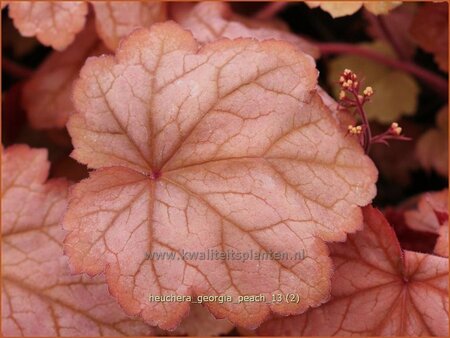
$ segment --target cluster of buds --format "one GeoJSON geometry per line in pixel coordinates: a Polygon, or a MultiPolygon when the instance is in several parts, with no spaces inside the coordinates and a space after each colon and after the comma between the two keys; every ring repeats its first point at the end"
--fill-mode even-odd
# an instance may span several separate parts
{"type": "Polygon", "coordinates": [[[362,130],[363,129],[361,125],[355,126],[349,125],[348,128],[348,133],[353,135],[357,135],[361,134],[362,130]]]}
{"type": "Polygon", "coordinates": [[[357,77],[355,73],[348,69],[345,69],[343,73],[342,73],[340,77],[339,82],[342,88],[347,90],[352,89],[358,90],[359,88],[359,83],[357,77]]]}
{"type": "Polygon", "coordinates": [[[343,73],[340,75],[339,82],[341,89],[339,95],[340,105],[346,108],[356,107],[365,103],[373,96],[374,92],[371,86],[367,87],[360,93],[360,88],[362,81],[359,80],[357,76],[353,71],[349,69],[345,69],[343,73]]]}
{"type": "Polygon", "coordinates": [[[358,135],[361,144],[367,153],[369,153],[370,145],[376,143],[381,143],[388,144],[387,140],[410,140],[410,138],[401,135],[402,129],[397,122],[392,123],[390,127],[383,133],[372,137],[370,126],[364,109],[364,106],[374,94],[373,88],[369,86],[364,88],[361,93],[361,87],[362,81],[360,81],[355,73],[349,69],[345,69],[339,78],[340,89],[339,98],[339,107],[344,109],[351,110],[358,116],[362,123],[363,124],[357,126],[349,125],[348,128],[348,134],[353,135],[358,135]]]}
{"type": "Polygon", "coordinates": [[[371,142],[373,144],[377,143],[381,143],[387,145],[389,140],[398,140],[407,141],[411,140],[411,138],[401,135],[402,131],[402,129],[397,122],[393,122],[387,130],[383,133],[372,137],[371,142]]]}
{"type": "Polygon", "coordinates": [[[399,136],[401,134],[402,130],[402,129],[398,124],[397,122],[393,122],[388,130],[388,131],[390,134],[399,136]]]}
{"type": "Polygon", "coordinates": [[[365,88],[363,92],[364,96],[367,97],[371,97],[374,93],[372,87],[369,86],[365,88]]]}

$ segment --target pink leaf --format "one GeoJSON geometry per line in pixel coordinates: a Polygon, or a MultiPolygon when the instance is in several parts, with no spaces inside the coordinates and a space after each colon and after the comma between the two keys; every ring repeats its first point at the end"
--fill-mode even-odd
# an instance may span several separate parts
{"type": "Polygon", "coordinates": [[[420,163],[425,170],[429,171],[433,169],[439,174],[444,177],[448,177],[448,105],[439,110],[436,117],[436,128],[429,129],[419,138],[415,149],[417,158],[419,159],[420,163]]]}
{"type": "Polygon", "coordinates": [[[439,192],[432,192],[426,193],[420,196],[416,209],[410,210],[405,212],[405,223],[413,230],[433,233],[439,235],[434,250],[436,254],[447,257],[449,256],[448,237],[448,189],[445,189],[439,192]]]}
{"type": "Polygon", "coordinates": [[[437,234],[441,225],[448,219],[448,189],[445,189],[439,192],[431,192],[425,193],[419,197],[419,200],[416,209],[410,210],[405,212],[405,223],[411,228],[417,231],[423,231],[437,234]]]}
{"type": "Polygon", "coordinates": [[[66,207],[67,181],[59,179],[45,182],[49,168],[46,150],[40,149],[32,149],[24,145],[15,145],[5,150],[2,157],[2,331],[4,336],[58,336],[129,335],[152,334],[151,329],[143,323],[127,317],[108,294],[107,287],[102,276],[93,278],[70,275],[66,259],[63,255],[62,242],[64,235],[59,223],[66,207]]]}
{"type": "Polygon", "coordinates": [[[330,284],[330,262],[324,241],[343,240],[347,234],[360,228],[362,220],[360,206],[369,203],[375,193],[376,169],[356,141],[345,136],[315,90],[317,73],[312,59],[288,43],[276,41],[259,42],[251,39],[224,40],[206,45],[200,49],[190,33],[171,22],[136,31],[120,44],[115,57],[106,56],[88,59],[73,90],[77,113],[71,116],[68,126],[75,148],[72,156],[96,170],[72,190],[63,226],[70,232],[65,241],[65,249],[75,270],[93,275],[105,271],[110,291],[129,314],[142,316],[147,322],[165,329],[174,329],[188,310],[189,302],[149,302],[149,295],[229,295],[235,297],[249,294],[298,293],[303,301],[297,303],[204,303],[215,316],[248,327],[256,327],[272,312],[283,314],[300,313],[327,300],[330,284]],[[250,250],[283,252],[293,255],[304,249],[308,257],[289,260],[191,260],[180,256],[182,252],[228,251],[246,253],[250,250]],[[147,257],[154,253],[176,254],[178,259],[155,260],[147,257]]]}
{"type": "Polygon", "coordinates": [[[67,122],[70,115],[74,112],[74,108],[71,97],[72,95],[73,83],[79,72],[87,57],[104,53],[108,50],[103,46],[95,33],[93,23],[88,25],[72,44],[64,52],[53,52],[41,65],[24,87],[23,100],[24,109],[26,109],[31,126],[38,129],[63,128],[67,122]]]}
{"type": "Polygon", "coordinates": [[[440,257],[408,251],[402,252],[392,229],[379,211],[368,206],[364,210],[365,227],[363,231],[350,235],[346,243],[330,244],[332,258],[336,269],[333,279],[331,301],[302,315],[286,318],[275,319],[264,324],[258,329],[258,333],[264,335],[322,336],[337,335],[404,336],[427,335],[448,336],[448,260],[440,257]]]}
{"type": "Polygon", "coordinates": [[[86,2],[78,1],[62,1],[58,2],[48,1],[15,1],[9,3],[9,15],[13,20],[16,27],[22,35],[27,37],[36,36],[39,41],[46,46],[50,46],[57,50],[63,50],[73,42],[76,34],[82,30],[85,24],[88,7],[86,2]]]}
{"type": "Polygon", "coordinates": [[[424,3],[418,10],[412,22],[410,31],[413,38],[418,44],[422,48],[426,51],[432,53],[436,62],[441,70],[448,72],[448,3],[424,3]]]}
{"type": "Polygon", "coordinates": [[[416,50],[416,45],[410,36],[409,29],[415,13],[417,9],[418,3],[411,2],[409,3],[403,3],[403,5],[396,8],[384,15],[376,15],[367,10],[366,9],[363,13],[368,23],[367,32],[374,40],[383,40],[387,43],[391,44],[398,56],[402,59],[412,59],[416,50]]]}
{"type": "Polygon", "coordinates": [[[287,27],[280,22],[260,20],[245,18],[237,15],[232,12],[230,5],[223,2],[201,2],[189,11],[186,8],[185,4],[175,4],[173,12],[176,21],[180,23],[184,28],[189,29],[200,43],[208,43],[223,38],[235,39],[236,38],[254,38],[260,40],[276,39],[290,42],[304,52],[316,58],[319,56],[319,51],[313,44],[298,36],[289,32],[287,27]],[[178,5],[181,9],[177,10],[178,5]]]}
{"type": "MultiPolygon", "coordinates": [[[[405,221],[405,206],[401,205],[396,207],[388,207],[383,210],[383,213],[390,224],[394,229],[401,247],[405,250],[415,251],[425,253],[432,253],[438,236],[435,234],[428,232],[415,231],[408,226],[405,221]]],[[[413,200],[406,200],[405,204],[410,204],[413,200]]]]}
{"type": "Polygon", "coordinates": [[[96,25],[98,33],[108,48],[112,50],[116,49],[121,39],[126,36],[138,27],[150,27],[153,23],[165,20],[167,16],[165,3],[155,1],[151,2],[131,1],[92,1],[96,17],[96,25]]]}
{"type": "Polygon", "coordinates": [[[439,236],[437,240],[436,245],[434,249],[434,252],[438,255],[446,257],[450,256],[449,255],[449,246],[448,219],[439,229],[439,236]]]}

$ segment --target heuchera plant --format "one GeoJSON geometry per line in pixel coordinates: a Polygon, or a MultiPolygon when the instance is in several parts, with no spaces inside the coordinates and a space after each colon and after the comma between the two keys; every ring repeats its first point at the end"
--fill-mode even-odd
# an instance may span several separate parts
{"type": "Polygon", "coordinates": [[[190,3],[104,1],[2,2],[3,17],[25,37],[34,37],[38,48],[31,52],[32,70],[7,56],[22,40],[13,37],[2,58],[5,82],[3,131],[8,130],[2,150],[2,336],[201,336],[226,335],[331,336],[355,335],[388,336],[448,336],[448,155],[448,133],[447,82],[444,76],[448,48],[440,28],[448,25],[446,4],[406,4],[383,1],[338,3],[310,1],[305,4],[275,3],[264,4],[208,2],[190,3]],[[388,54],[361,44],[360,37],[343,44],[333,30],[341,31],[333,18],[352,14],[359,25],[369,22],[365,37],[374,37],[373,46],[385,46],[388,54]],[[387,159],[382,152],[373,157],[374,147],[403,156],[388,146],[397,141],[412,148],[406,154],[415,157],[416,165],[400,166],[398,175],[386,176],[373,162],[387,159]],[[434,54],[437,66],[430,60],[412,59],[417,48],[434,54]],[[297,27],[289,18],[295,11],[310,18],[297,27]],[[439,15],[430,32],[422,33],[433,12],[439,15]],[[400,188],[389,177],[408,177],[400,188]],[[46,52],[41,45],[55,49],[46,52]]]}
{"type": "Polygon", "coordinates": [[[448,321],[441,320],[448,317],[448,259],[409,251],[402,251],[393,231],[380,212],[369,206],[364,209],[364,230],[350,236],[345,244],[339,243],[330,245],[331,254],[336,268],[332,281],[331,301],[300,316],[269,321],[259,328],[259,333],[263,335],[292,335],[296,336],[359,335],[382,336],[427,335],[445,335],[448,329],[448,321]]]}
{"type": "Polygon", "coordinates": [[[271,41],[259,42],[244,39],[207,44],[200,49],[191,34],[174,24],[166,23],[135,32],[122,43],[114,58],[107,56],[88,59],[73,90],[77,114],[71,116],[68,125],[75,149],[72,156],[96,170],[73,189],[63,224],[69,233],[65,241],[65,249],[75,270],[93,275],[105,271],[112,292],[129,314],[139,314],[150,323],[168,329],[176,327],[189,308],[187,303],[148,304],[146,294],[215,295],[228,294],[235,297],[247,294],[298,293],[303,301],[296,304],[208,304],[209,309],[219,317],[225,316],[236,324],[252,328],[260,324],[271,311],[281,314],[298,313],[313,305],[317,306],[327,298],[331,268],[323,240],[343,239],[345,232],[357,230],[361,223],[361,210],[356,206],[367,204],[374,195],[375,169],[356,142],[342,132],[314,90],[317,75],[312,59],[287,43],[271,41]],[[263,261],[257,266],[252,262],[191,262],[185,261],[153,262],[145,259],[147,251],[166,251],[178,253],[200,249],[286,251],[307,250],[309,257],[303,261],[291,262],[263,261]]]}

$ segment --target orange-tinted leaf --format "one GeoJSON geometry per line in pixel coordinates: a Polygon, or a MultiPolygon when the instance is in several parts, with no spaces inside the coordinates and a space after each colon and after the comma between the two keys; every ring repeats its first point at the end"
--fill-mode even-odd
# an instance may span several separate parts
{"type": "Polygon", "coordinates": [[[405,223],[411,228],[417,231],[421,231],[433,233],[439,235],[435,247],[434,252],[439,255],[448,257],[448,190],[445,189],[439,192],[432,192],[426,193],[420,196],[416,209],[410,210],[405,212],[405,223]]]}
{"type": "Polygon", "coordinates": [[[126,36],[138,27],[150,27],[153,23],[165,20],[167,16],[166,11],[166,4],[158,1],[150,1],[146,2],[136,1],[92,1],[96,17],[96,25],[98,33],[108,48],[112,50],[116,49],[121,39],[126,36]]]}
{"type": "Polygon", "coordinates": [[[327,12],[334,18],[350,15],[355,13],[364,5],[365,8],[374,14],[386,14],[392,9],[400,5],[402,3],[398,1],[331,1],[306,1],[306,3],[310,8],[314,8],[319,7],[323,10],[327,12]]]}
{"type": "Polygon", "coordinates": [[[405,220],[407,225],[411,228],[417,231],[423,231],[437,234],[441,225],[448,219],[448,189],[437,192],[428,192],[420,196],[416,209],[410,210],[405,212],[405,220]]]}
{"type": "Polygon", "coordinates": [[[2,330],[3,336],[78,336],[132,334],[152,334],[150,328],[141,322],[127,318],[108,293],[106,284],[101,276],[93,278],[70,275],[66,257],[63,256],[62,241],[64,235],[59,223],[66,207],[67,182],[61,179],[45,182],[49,168],[46,151],[42,149],[32,149],[24,145],[15,145],[4,151],[2,158],[2,330]]]}
{"type": "Polygon", "coordinates": [[[359,10],[362,6],[362,2],[358,1],[347,2],[341,1],[306,1],[305,3],[311,8],[315,8],[320,7],[324,11],[328,12],[333,18],[340,17],[353,14],[359,10]]]}
{"type": "Polygon", "coordinates": [[[326,300],[329,292],[330,262],[324,240],[341,240],[361,226],[362,216],[359,206],[367,204],[375,194],[376,169],[355,140],[345,136],[315,90],[317,73],[312,58],[286,42],[274,41],[257,42],[253,39],[223,40],[199,48],[191,34],[174,23],[169,22],[136,31],[121,43],[114,58],[109,56],[89,58],[73,91],[77,113],[71,116],[68,126],[75,147],[73,157],[97,170],[73,189],[63,226],[70,232],[64,244],[75,271],[95,274],[105,271],[111,292],[129,314],[139,314],[151,324],[166,329],[175,329],[190,306],[187,302],[148,302],[149,295],[245,295],[249,294],[298,293],[303,301],[297,303],[267,304],[263,302],[241,304],[212,302],[205,305],[219,318],[226,318],[243,326],[255,327],[272,312],[284,314],[299,313],[326,300]],[[308,257],[289,260],[228,260],[149,259],[147,254],[162,252],[179,255],[184,251],[281,251],[292,255],[304,249],[308,257]]]}
{"type": "Polygon", "coordinates": [[[27,37],[36,36],[39,41],[46,46],[50,46],[57,50],[63,50],[74,41],[75,35],[82,30],[85,24],[88,7],[86,2],[78,1],[14,1],[9,4],[9,15],[13,20],[16,27],[22,35],[27,37]]]}
{"type": "Polygon", "coordinates": [[[104,53],[108,50],[103,46],[95,33],[94,26],[89,24],[77,38],[73,44],[63,52],[53,52],[42,64],[27,83],[24,88],[23,101],[24,108],[26,109],[31,126],[38,129],[60,128],[64,127],[67,122],[69,117],[74,111],[74,107],[71,99],[74,80],[78,77],[79,72],[87,57],[104,53]]]}
{"type": "Polygon", "coordinates": [[[430,129],[419,138],[415,151],[418,159],[425,170],[434,170],[442,176],[448,177],[448,106],[444,106],[437,114],[436,121],[437,128],[430,129]]]}
{"type": "Polygon", "coordinates": [[[367,206],[364,211],[365,227],[363,231],[350,235],[346,243],[330,244],[331,254],[336,269],[333,277],[331,301],[302,315],[286,318],[275,319],[264,324],[259,328],[258,333],[265,335],[287,335],[300,336],[319,335],[323,336],[334,335],[406,336],[427,335],[448,336],[448,260],[441,257],[408,251],[402,252],[393,231],[380,212],[367,206]]]}
{"type": "Polygon", "coordinates": [[[268,21],[244,18],[233,13],[230,6],[223,2],[201,2],[189,11],[187,11],[183,3],[176,6],[183,6],[181,10],[177,11],[175,7],[174,14],[175,18],[184,28],[189,29],[200,43],[208,43],[223,38],[235,39],[236,38],[254,38],[260,40],[276,39],[286,41],[292,43],[306,53],[316,58],[320,55],[316,46],[288,31],[287,27],[279,22],[268,21]]]}
{"type": "Polygon", "coordinates": [[[412,36],[421,48],[428,52],[434,54],[434,58],[440,69],[448,72],[448,3],[443,2],[441,3],[424,3],[419,9],[412,23],[410,31],[412,36]]]}
{"type": "Polygon", "coordinates": [[[401,5],[402,5],[402,1],[364,1],[363,4],[366,9],[374,14],[378,15],[385,14],[389,13],[391,10],[401,5]]]}
{"type": "MultiPolygon", "coordinates": [[[[395,231],[398,240],[402,249],[424,253],[433,253],[437,238],[437,234],[428,232],[416,231],[412,229],[406,224],[404,214],[405,216],[405,210],[402,205],[395,207],[388,207],[383,210],[383,213],[388,221],[395,231]]],[[[410,204],[412,201],[407,200],[405,203],[410,204]]]]}

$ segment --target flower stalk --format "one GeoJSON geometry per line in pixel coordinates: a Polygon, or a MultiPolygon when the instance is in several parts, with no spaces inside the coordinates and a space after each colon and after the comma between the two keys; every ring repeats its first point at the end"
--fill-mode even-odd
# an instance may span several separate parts
{"type": "Polygon", "coordinates": [[[353,71],[346,68],[339,78],[341,89],[339,96],[339,107],[351,111],[353,114],[358,116],[362,124],[357,126],[349,125],[348,128],[348,134],[358,136],[360,142],[366,154],[368,154],[372,144],[381,143],[387,145],[390,140],[407,141],[412,139],[403,135],[402,134],[402,129],[397,122],[393,122],[389,128],[384,133],[373,136],[367,115],[364,109],[364,105],[369,102],[374,93],[373,87],[367,86],[361,93],[361,82],[353,71]]]}

